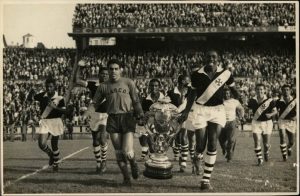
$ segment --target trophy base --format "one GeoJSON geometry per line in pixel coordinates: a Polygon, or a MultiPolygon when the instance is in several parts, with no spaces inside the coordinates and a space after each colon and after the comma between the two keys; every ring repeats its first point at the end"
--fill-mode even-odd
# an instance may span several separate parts
{"type": "Polygon", "coordinates": [[[173,177],[172,173],[171,168],[172,170],[172,165],[170,161],[168,161],[168,158],[164,156],[164,157],[159,156],[159,157],[155,156],[151,156],[151,157],[147,162],[146,160],[145,167],[146,168],[145,171],[143,173],[144,176],[149,178],[158,179],[169,179],[173,177]]]}

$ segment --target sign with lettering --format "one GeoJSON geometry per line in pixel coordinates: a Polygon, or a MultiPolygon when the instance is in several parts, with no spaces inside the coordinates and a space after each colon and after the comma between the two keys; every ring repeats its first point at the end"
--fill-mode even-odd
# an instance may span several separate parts
{"type": "Polygon", "coordinates": [[[85,34],[140,34],[153,34],[174,33],[216,33],[237,32],[279,32],[280,28],[273,26],[271,27],[175,27],[147,28],[75,28],[73,29],[73,33],[85,34]]]}

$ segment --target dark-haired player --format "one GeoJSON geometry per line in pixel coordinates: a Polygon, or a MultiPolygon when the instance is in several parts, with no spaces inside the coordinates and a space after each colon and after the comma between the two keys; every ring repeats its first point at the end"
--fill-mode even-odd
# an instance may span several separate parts
{"type": "MultiPolygon", "coordinates": [[[[96,167],[96,171],[97,173],[101,173],[105,172],[107,168],[106,165],[107,152],[108,148],[107,136],[106,128],[107,118],[108,116],[106,112],[107,108],[106,107],[107,103],[105,99],[103,101],[91,116],[89,123],[90,128],[92,132],[93,144],[93,150],[96,160],[97,165],[96,167]]],[[[76,84],[88,88],[90,92],[90,96],[93,100],[93,98],[98,87],[97,83],[93,81],[89,81],[83,80],[80,79],[80,69],[78,69],[76,76],[76,84]]],[[[99,71],[99,84],[100,84],[108,80],[109,76],[107,67],[102,67],[99,71]]],[[[81,62],[79,68],[84,66],[84,61],[79,61],[81,62]]]]}
{"type": "Polygon", "coordinates": [[[256,87],[256,97],[250,99],[248,103],[248,107],[252,110],[253,114],[254,114],[252,120],[252,130],[256,155],[258,159],[258,166],[262,165],[263,163],[261,144],[261,137],[263,141],[264,153],[264,157],[265,161],[269,161],[269,153],[271,145],[270,144],[270,140],[273,127],[272,117],[277,113],[276,107],[276,103],[274,102],[272,98],[268,98],[265,94],[265,86],[262,84],[257,84],[256,87]]]}
{"type": "Polygon", "coordinates": [[[136,180],[139,176],[138,166],[135,159],[135,155],[133,147],[133,137],[136,127],[136,119],[143,119],[144,115],[140,102],[135,84],[131,79],[127,78],[121,77],[121,73],[123,69],[122,65],[118,60],[112,59],[107,64],[109,72],[109,80],[100,84],[97,90],[94,98],[85,115],[88,115],[94,112],[96,107],[97,109],[105,97],[107,101],[107,110],[108,116],[106,129],[109,134],[115,150],[117,162],[124,178],[123,185],[132,185],[127,166],[127,160],[130,162],[132,177],[136,180]]]}
{"type": "MultiPolygon", "coordinates": [[[[160,92],[161,84],[159,80],[155,78],[153,79],[151,79],[148,86],[149,93],[146,98],[142,101],[142,107],[144,112],[148,112],[152,104],[157,102],[160,99],[164,98],[164,95],[160,92]]],[[[149,146],[148,144],[149,140],[148,135],[147,133],[143,133],[139,138],[139,141],[142,148],[141,160],[144,161],[146,156],[149,152],[149,146]]]]}
{"type": "Polygon", "coordinates": [[[223,91],[225,92],[224,97],[224,104],[226,115],[226,123],[225,127],[221,129],[221,132],[219,138],[220,144],[222,148],[223,154],[226,154],[225,157],[227,160],[227,162],[230,162],[233,156],[233,154],[236,143],[237,122],[236,121],[237,113],[240,120],[244,117],[244,109],[240,102],[236,99],[232,98],[230,89],[227,88],[223,91]]]}
{"type": "Polygon", "coordinates": [[[280,146],[282,154],[283,160],[285,161],[287,160],[287,156],[291,156],[292,152],[292,147],[294,144],[296,128],[296,98],[294,98],[291,94],[291,87],[288,85],[283,85],[281,89],[282,91],[282,95],[281,99],[278,100],[276,104],[279,115],[278,126],[279,124],[280,142],[280,146]],[[287,142],[286,139],[286,135],[287,137],[287,142]]]}
{"type": "Polygon", "coordinates": [[[226,120],[225,109],[223,103],[223,96],[225,83],[230,88],[234,96],[237,97],[237,92],[234,87],[234,80],[230,71],[222,68],[219,64],[219,56],[216,50],[209,50],[206,55],[206,65],[203,67],[193,72],[191,76],[191,84],[193,89],[188,97],[187,105],[181,116],[178,120],[182,122],[186,120],[189,114],[190,110],[193,110],[194,119],[193,126],[195,127],[196,143],[196,148],[195,163],[196,167],[199,167],[200,159],[199,155],[203,153],[207,143],[207,152],[204,156],[204,173],[201,182],[201,189],[212,189],[210,183],[210,179],[216,159],[218,138],[221,128],[225,126],[226,120]]]}
{"type": "MultiPolygon", "coordinates": [[[[178,107],[178,112],[182,112],[185,108],[187,103],[187,96],[190,91],[191,91],[190,82],[190,78],[187,74],[183,74],[178,77],[178,85],[169,91],[167,92],[167,96],[169,96],[171,100],[171,103],[178,107]]],[[[188,125],[185,125],[190,122],[183,122],[182,127],[177,134],[175,138],[174,144],[173,151],[175,158],[180,154],[179,160],[180,172],[184,172],[187,165],[187,160],[189,149],[189,142],[187,134],[187,129],[188,125]]],[[[193,141],[192,143],[191,141],[190,151],[194,151],[193,141]]],[[[188,137],[191,138],[193,137],[188,137]]]]}
{"type": "MultiPolygon", "coordinates": [[[[61,118],[64,113],[66,113],[64,98],[61,96],[59,96],[56,90],[56,82],[53,78],[49,78],[45,80],[46,92],[42,92],[35,95],[34,94],[34,99],[39,102],[41,114],[41,119],[39,123],[39,128],[36,132],[38,135],[38,144],[40,149],[46,153],[49,157],[49,165],[53,167],[53,171],[58,171],[58,165],[60,150],[59,152],[58,144],[59,136],[63,134],[64,128],[63,122],[61,118]],[[47,144],[47,140],[51,134],[51,149],[47,144]]],[[[29,94],[33,95],[34,91],[29,94]]]]}

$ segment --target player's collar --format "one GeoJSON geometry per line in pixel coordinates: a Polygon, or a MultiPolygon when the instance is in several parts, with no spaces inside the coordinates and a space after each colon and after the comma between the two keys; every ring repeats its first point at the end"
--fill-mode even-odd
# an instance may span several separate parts
{"type": "MultiPolygon", "coordinates": [[[[289,96],[290,100],[289,102],[293,100],[293,97],[291,95],[289,96]]],[[[281,101],[285,102],[286,103],[283,97],[283,95],[280,100],[281,101]]]]}
{"type": "MultiPolygon", "coordinates": [[[[204,70],[204,68],[207,66],[203,66],[202,68],[198,70],[198,73],[203,73],[207,75],[207,74],[204,70]]],[[[217,68],[216,72],[220,72],[224,70],[223,69],[221,66],[217,66],[217,68]]]]}
{"type": "Polygon", "coordinates": [[[182,95],[181,94],[177,86],[175,87],[173,92],[176,94],[182,95]]]}
{"type": "MultiPolygon", "coordinates": [[[[51,98],[55,98],[58,97],[58,94],[56,90],[54,94],[51,98]]],[[[44,97],[48,97],[48,93],[46,92],[44,95],[44,97]]]]}
{"type": "MultiPolygon", "coordinates": [[[[266,95],[264,95],[263,100],[262,102],[266,100],[267,99],[268,99],[266,95]]],[[[256,95],[255,97],[252,98],[255,99],[258,103],[258,99],[256,95]]]]}
{"type": "MultiPolygon", "coordinates": [[[[151,94],[149,94],[146,98],[146,100],[149,100],[154,101],[151,96],[151,94]]],[[[160,91],[159,94],[159,99],[162,99],[164,96],[160,91]]]]}

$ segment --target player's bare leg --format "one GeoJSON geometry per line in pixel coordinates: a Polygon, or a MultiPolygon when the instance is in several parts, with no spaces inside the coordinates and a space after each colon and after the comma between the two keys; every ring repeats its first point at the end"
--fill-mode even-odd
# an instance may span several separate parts
{"type": "Polygon", "coordinates": [[[135,156],[133,145],[133,132],[127,132],[122,135],[122,148],[124,153],[126,157],[129,161],[131,169],[131,171],[133,179],[137,179],[139,176],[139,171],[138,166],[136,161],[135,156]]]}
{"type": "Polygon", "coordinates": [[[128,170],[127,163],[127,159],[124,153],[123,154],[122,143],[123,139],[121,134],[119,133],[110,133],[111,140],[115,150],[116,157],[117,163],[122,173],[123,177],[123,184],[129,186],[131,185],[131,181],[128,170]]]}

